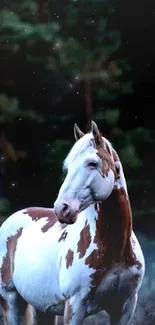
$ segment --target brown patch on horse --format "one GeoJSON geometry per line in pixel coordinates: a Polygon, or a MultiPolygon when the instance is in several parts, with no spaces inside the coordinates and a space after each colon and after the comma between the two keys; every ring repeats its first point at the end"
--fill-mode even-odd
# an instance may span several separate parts
{"type": "Polygon", "coordinates": [[[69,249],[67,254],[66,257],[66,266],[68,269],[70,265],[71,266],[73,262],[74,251],[73,253],[73,251],[69,249]]]}
{"type": "Polygon", "coordinates": [[[54,209],[38,207],[29,207],[31,208],[27,208],[26,211],[23,212],[23,214],[28,214],[34,222],[35,221],[36,221],[42,218],[47,218],[45,217],[51,218],[56,221],[57,220],[56,216],[54,212],[54,209]]]}
{"type": "Polygon", "coordinates": [[[100,140],[99,145],[98,142],[96,146],[97,152],[97,154],[101,159],[103,163],[102,166],[102,176],[107,178],[109,170],[112,170],[114,174],[116,180],[118,177],[118,175],[116,171],[116,167],[114,163],[115,160],[114,157],[115,154],[115,158],[118,157],[115,151],[114,151],[112,147],[111,153],[109,147],[104,139],[103,138],[101,142],[100,140]]]}
{"type": "Polygon", "coordinates": [[[79,258],[82,258],[86,253],[87,249],[88,249],[91,242],[91,238],[90,227],[89,223],[88,225],[86,220],[84,228],[81,230],[80,234],[80,238],[77,245],[78,246],[77,248],[77,252],[79,252],[79,258]]]}
{"type": "MultiPolygon", "coordinates": [[[[22,213],[27,214],[32,218],[33,221],[37,221],[43,218],[47,218],[46,224],[41,228],[42,232],[44,233],[46,232],[58,221],[56,216],[54,212],[54,209],[47,208],[35,207],[30,207],[32,208],[27,208],[27,210],[22,213]]],[[[60,224],[61,229],[65,228],[67,226],[66,224],[62,225],[60,224]]]]}
{"type": "Polygon", "coordinates": [[[93,281],[93,286],[96,287],[100,282],[106,273],[110,268],[118,263],[125,263],[126,266],[131,267],[134,265],[139,269],[142,267],[141,263],[137,260],[134,254],[131,243],[132,221],[132,216],[130,204],[129,200],[123,187],[119,189],[114,189],[112,193],[107,200],[100,204],[100,208],[98,214],[98,218],[96,221],[96,233],[94,239],[94,243],[97,243],[97,248],[85,259],[85,264],[97,271],[91,276],[93,281]]]}
{"type": "Polygon", "coordinates": [[[58,241],[59,243],[62,239],[64,241],[66,239],[68,232],[65,230],[61,235],[61,236],[58,241]]]}
{"type": "Polygon", "coordinates": [[[46,223],[41,229],[43,233],[47,232],[51,227],[52,229],[52,227],[57,221],[57,217],[56,219],[55,215],[52,217],[48,217],[48,219],[46,223]]]}
{"type": "Polygon", "coordinates": [[[16,249],[17,242],[22,233],[23,228],[19,228],[17,231],[17,233],[15,235],[8,237],[6,245],[7,247],[7,252],[5,256],[4,258],[3,256],[3,261],[1,269],[1,275],[3,284],[7,286],[12,279],[12,277],[14,269],[14,257],[16,249]]]}

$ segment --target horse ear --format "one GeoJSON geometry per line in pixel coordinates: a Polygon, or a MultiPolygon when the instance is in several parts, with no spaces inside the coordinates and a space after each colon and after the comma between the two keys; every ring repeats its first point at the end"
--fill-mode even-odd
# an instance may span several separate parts
{"type": "Polygon", "coordinates": [[[75,122],[74,127],[74,136],[76,140],[76,141],[80,139],[80,138],[84,136],[84,134],[79,128],[75,122]]]}
{"type": "Polygon", "coordinates": [[[102,136],[98,128],[97,124],[93,121],[91,123],[91,129],[95,140],[97,144],[100,144],[102,137],[102,136]]]}

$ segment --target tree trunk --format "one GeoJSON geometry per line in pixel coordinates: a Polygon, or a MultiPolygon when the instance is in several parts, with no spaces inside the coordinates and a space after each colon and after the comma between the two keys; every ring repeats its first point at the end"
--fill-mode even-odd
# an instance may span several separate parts
{"type": "Polygon", "coordinates": [[[48,5],[48,1],[44,0],[40,0],[39,3],[39,10],[38,14],[39,12],[39,18],[38,16],[39,20],[39,23],[48,23],[49,19],[49,12],[48,5]]]}
{"type": "Polygon", "coordinates": [[[86,132],[89,132],[91,129],[92,113],[92,98],[91,85],[91,81],[87,79],[85,79],[84,82],[84,91],[85,101],[86,123],[86,132]]]}

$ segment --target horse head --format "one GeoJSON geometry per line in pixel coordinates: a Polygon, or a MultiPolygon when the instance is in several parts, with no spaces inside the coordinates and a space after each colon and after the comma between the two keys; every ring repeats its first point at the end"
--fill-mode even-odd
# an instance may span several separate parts
{"type": "Polygon", "coordinates": [[[59,191],[58,196],[54,204],[54,209],[59,221],[62,223],[72,224],[76,221],[78,214],[92,204],[106,200],[110,195],[119,177],[120,167],[118,156],[109,141],[102,136],[95,122],[92,122],[92,127],[90,132],[86,134],[83,133],[75,123],[74,128],[74,134],[76,141],[64,162],[63,168],[67,171],[66,177],[59,191]]]}

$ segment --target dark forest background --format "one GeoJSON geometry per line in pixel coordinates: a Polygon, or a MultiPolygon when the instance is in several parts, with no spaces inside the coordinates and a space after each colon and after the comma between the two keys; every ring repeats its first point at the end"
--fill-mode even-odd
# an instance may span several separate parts
{"type": "Polygon", "coordinates": [[[155,323],[155,305],[154,301],[155,293],[155,264],[154,260],[155,242],[155,203],[154,199],[155,177],[155,121],[154,117],[155,97],[155,45],[154,41],[155,29],[155,3],[149,0],[137,1],[121,0],[117,1],[91,0],[35,0],[2,0],[0,4],[0,217],[1,223],[13,212],[28,206],[43,206],[52,207],[62,181],[62,162],[74,142],[73,133],[73,126],[75,121],[83,131],[88,132],[92,118],[97,123],[101,131],[112,143],[118,152],[123,164],[132,205],[134,229],[143,248],[146,260],[146,273],[136,314],[133,324],[142,324],[146,323],[151,325],[155,323]]]}

